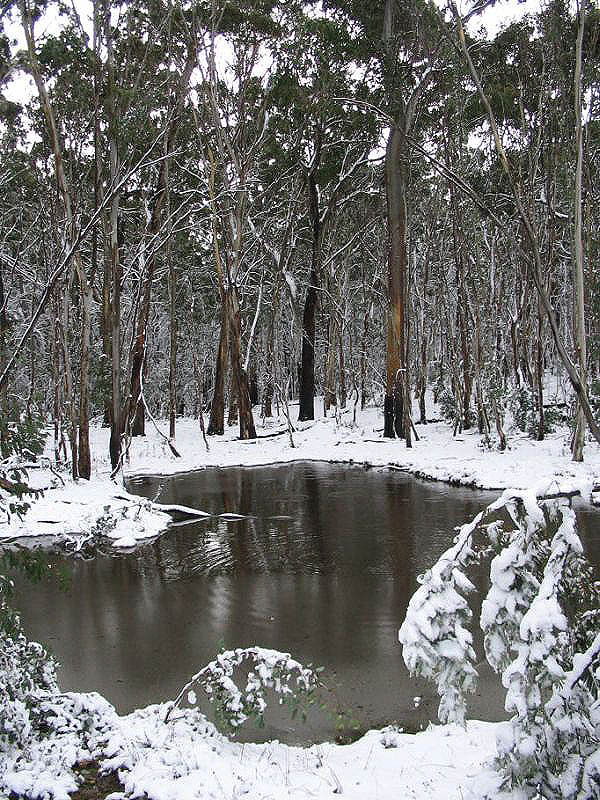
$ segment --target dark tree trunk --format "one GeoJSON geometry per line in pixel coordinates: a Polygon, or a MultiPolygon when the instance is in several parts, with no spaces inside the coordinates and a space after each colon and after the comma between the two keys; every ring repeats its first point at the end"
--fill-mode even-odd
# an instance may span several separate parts
{"type": "Polygon", "coordinates": [[[220,335],[215,370],[215,380],[210,412],[209,422],[207,430],[208,435],[223,435],[224,431],[225,396],[225,379],[227,366],[227,362],[229,331],[229,323],[225,298],[223,298],[221,316],[221,324],[220,335]]]}
{"type": "Polygon", "coordinates": [[[177,400],[176,381],[177,359],[177,333],[176,294],[177,285],[176,272],[171,250],[170,241],[170,237],[167,245],[168,251],[169,285],[170,321],[169,384],[169,437],[175,440],[176,430],[176,416],[177,400]]]}
{"type": "Polygon", "coordinates": [[[253,417],[251,399],[247,374],[242,365],[241,356],[241,318],[237,288],[234,284],[228,290],[227,294],[229,323],[230,323],[230,348],[233,377],[237,395],[240,432],[240,439],[246,440],[256,438],[256,432],[253,417]]]}
{"type": "Polygon", "coordinates": [[[258,382],[256,372],[256,368],[252,365],[249,371],[249,381],[250,401],[252,406],[258,405],[260,401],[259,397],[258,382]]]}
{"type": "Polygon", "coordinates": [[[310,280],[304,307],[302,325],[302,346],[300,376],[299,403],[299,421],[314,420],[315,366],[315,343],[316,315],[318,304],[318,290],[320,286],[321,242],[321,227],[318,192],[314,171],[310,171],[307,179],[308,195],[308,207],[312,233],[312,247],[310,280]]]}

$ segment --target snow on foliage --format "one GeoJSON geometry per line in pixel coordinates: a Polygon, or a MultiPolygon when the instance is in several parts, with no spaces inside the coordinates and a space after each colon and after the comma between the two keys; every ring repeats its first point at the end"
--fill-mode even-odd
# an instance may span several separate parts
{"type": "Polygon", "coordinates": [[[283,701],[292,702],[311,693],[318,684],[316,672],[278,651],[255,647],[222,652],[191,680],[174,703],[149,707],[120,718],[111,704],[95,693],[61,693],[56,683],[55,666],[41,646],[27,641],[13,618],[16,629],[3,631],[0,640],[0,668],[3,680],[0,684],[0,794],[66,800],[77,789],[76,764],[93,760],[100,764],[103,771],[118,771],[125,791],[121,797],[149,796],[172,799],[181,788],[183,797],[214,797],[211,765],[226,746],[226,741],[204,715],[194,709],[180,709],[177,715],[172,714],[185,695],[191,704],[197,702],[193,686],[201,686],[220,711],[218,715],[230,730],[235,730],[250,716],[261,718],[266,706],[265,689],[272,689],[283,701]],[[241,691],[233,681],[234,671],[249,663],[252,667],[247,673],[245,690],[241,691]],[[204,793],[203,780],[211,783],[211,792],[204,793]]]}
{"type": "Polygon", "coordinates": [[[479,514],[471,523],[462,527],[454,544],[421,579],[422,584],[410,601],[405,621],[399,631],[399,639],[403,646],[403,657],[410,672],[435,681],[440,695],[439,717],[442,722],[464,722],[466,709],[466,693],[474,691],[477,676],[472,636],[467,627],[473,615],[464,596],[475,588],[463,571],[478,558],[472,540],[472,535],[483,515],[479,514]]]}
{"type": "Polygon", "coordinates": [[[600,638],[589,624],[589,619],[597,620],[598,586],[590,587],[591,576],[576,529],[575,514],[565,499],[539,500],[533,491],[508,491],[459,531],[454,544],[421,579],[422,584],[412,599],[399,634],[405,662],[411,672],[435,680],[440,698],[439,719],[464,723],[467,693],[474,690],[477,678],[470,626],[473,617],[466,598],[474,588],[465,573],[490,552],[496,553],[490,564],[490,588],[482,604],[480,620],[487,661],[501,676],[506,692],[506,710],[513,715],[498,737],[496,766],[502,777],[503,791],[514,798],[544,797],[571,800],[600,797],[600,704],[598,691],[600,672],[600,638]],[[597,606],[592,612],[581,603],[585,595],[597,606]],[[583,640],[586,652],[577,652],[583,640]],[[509,520],[497,519],[503,511],[509,520]]]}
{"type": "Polygon", "coordinates": [[[89,758],[96,741],[101,738],[115,713],[111,705],[97,694],[84,694],[60,693],[56,682],[55,663],[39,644],[28,641],[21,630],[18,618],[5,609],[0,618],[0,780],[0,796],[14,795],[20,797],[44,798],[49,797],[59,800],[69,800],[70,793],[76,790],[77,785],[72,768],[80,759],[89,758]]]}
{"type": "Polygon", "coordinates": [[[223,651],[212,661],[200,670],[183,688],[167,713],[166,722],[185,697],[191,705],[195,704],[197,699],[194,687],[201,687],[214,707],[218,719],[228,731],[234,731],[250,717],[262,721],[267,705],[265,690],[270,689],[278,695],[280,703],[289,702],[295,705],[295,712],[302,697],[308,700],[319,685],[317,672],[309,667],[305,667],[286,653],[255,646],[223,651]],[[246,678],[245,687],[242,691],[234,681],[234,673],[244,665],[250,665],[246,678]]]}

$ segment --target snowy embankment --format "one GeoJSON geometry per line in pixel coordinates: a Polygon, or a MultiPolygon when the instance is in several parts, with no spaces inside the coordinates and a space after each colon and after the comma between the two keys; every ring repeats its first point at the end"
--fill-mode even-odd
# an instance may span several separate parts
{"type": "Polygon", "coordinates": [[[475,781],[480,787],[486,761],[493,755],[497,724],[470,721],[465,729],[458,726],[436,726],[415,735],[403,734],[391,729],[369,732],[356,743],[344,746],[325,743],[306,748],[286,746],[275,741],[264,744],[241,744],[226,739],[198,711],[181,710],[171,722],[164,722],[167,705],[152,705],[121,718],[99,694],[68,694],[45,703],[51,719],[56,714],[58,733],[35,744],[26,758],[7,759],[0,777],[0,786],[20,796],[67,800],[77,786],[71,767],[73,763],[85,764],[92,760],[103,770],[116,771],[124,789],[109,795],[110,800],[145,797],[149,800],[219,800],[242,797],[246,800],[325,800],[339,794],[357,800],[396,800],[406,798],[437,800],[463,800],[472,795],[471,785],[475,781]]]}
{"type": "MultiPolygon", "coordinates": [[[[538,493],[579,491],[584,499],[590,499],[594,488],[600,484],[600,448],[591,441],[585,448],[585,463],[577,464],[571,461],[568,429],[562,428],[539,443],[517,430],[509,431],[509,447],[504,453],[485,445],[481,436],[474,429],[453,437],[452,427],[443,421],[416,426],[419,439],[408,449],[402,441],[384,439],[382,435],[382,414],[380,409],[370,408],[357,412],[356,424],[352,425],[352,411],[344,412],[340,425],[333,416],[319,417],[313,422],[297,423],[290,438],[283,418],[262,421],[257,417],[257,440],[239,441],[237,425],[228,428],[223,436],[209,438],[209,450],[205,447],[197,419],[183,418],[177,421],[176,447],[181,457],[174,457],[165,439],[149,425],[146,437],[133,438],[124,476],[170,474],[216,466],[252,466],[308,460],[358,464],[402,470],[420,477],[484,489],[535,489],[538,493]]],[[[139,540],[154,537],[166,528],[169,519],[164,508],[126,493],[120,482],[111,481],[108,457],[109,429],[94,426],[91,432],[94,477],[91,481],[72,481],[47,470],[31,470],[29,484],[45,489],[43,496],[31,503],[31,508],[22,520],[13,515],[9,522],[0,525],[0,540],[37,536],[66,536],[79,545],[99,532],[109,537],[115,547],[131,547],[139,540]]],[[[292,405],[291,414],[294,420],[297,409],[292,405]]]]}

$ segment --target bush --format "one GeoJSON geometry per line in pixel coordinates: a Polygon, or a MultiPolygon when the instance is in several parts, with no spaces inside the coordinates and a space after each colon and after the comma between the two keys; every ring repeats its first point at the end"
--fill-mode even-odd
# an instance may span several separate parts
{"type": "Polygon", "coordinates": [[[490,566],[490,588],[482,606],[480,621],[487,661],[502,678],[506,693],[506,709],[513,714],[498,741],[497,767],[505,789],[527,798],[539,797],[568,799],[600,797],[600,635],[598,631],[599,586],[593,583],[577,532],[574,511],[562,500],[539,501],[533,492],[508,491],[461,529],[453,545],[421,579],[422,585],[412,598],[399,635],[405,661],[411,673],[435,680],[440,697],[439,716],[442,721],[465,722],[466,695],[474,690],[477,680],[476,660],[470,624],[473,616],[466,597],[474,588],[466,573],[486,556],[493,556],[490,566]],[[508,520],[496,519],[501,512],[507,512],[508,520]]]}
{"type": "Polygon", "coordinates": [[[18,617],[5,609],[0,609],[0,701],[0,753],[14,745],[25,749],[29,740],[44,729],[45,723],[40,714],[40,700],[49,692],[57,691],[55,668],[54,662],[39,644],[28,641],[21,630],[18,617]]]}
{"type": "Polygon", "coordinates": [[[43,451],[46,437],[43,418],[37,414],[24,415],[15,422],[10,422],[0,415],[0,447],[2,458],[0,465],[0,512],[9,520],[12,514],[23,515],[29,509],[28,497],[40,494],[40,492],[32,490],[27,484],[27,471],[23,467],[23,463],[37,458],[43,451]]]}
{"type": "MultiPolygon", "coordinates": [[[[511,409],[514,421],[519,429],[532,437],[537,436],[539,424],[539,415],[535,398],[533,394],[529,388],[522,386],[514,390],[511,400],[511,409]]],[[[556,428],[557,425],[565,421],[564,416],[559,409],[551,406],[544,406],[544,434],[552,433],[556,428]]]]}
{"type": "MultiPolygon", "coordinates": [[[[15,567],[32,579],[40,579],[44,569],[42,558],[32,553],[0,552],[0,752],[13,745],[23,746],[33,734],[44,725],[40,717],[39,702],[41,694],[57,690],[54,662],[39,644],[28,641],[22,632],[19,618],[9,605],[14,582],[4,574],[15,567]]],[[[11,424],[0,418],[0,436],[3,461],[0,465],[0,509],[9,519],[12,514],[24,514],[28,507],[27,497],[38,493],[31,490],[25,482],[26,472],[21,465],[24,459],[36,458],[42,451],[44,444],[43,421],[40,416],[29,415],[11,424]]]]}
{"type": "Polygon", "coordinates": [[[233,733],[249,718],[255,719],[259,725],[263,725],[263,716],[266,708],[265,689],[273,690],[279,697],[279,702],[291,704],[294,717],[303,702],[310,704],[319,683],[317,671],[303,665],[291,658],[289,654],[260,647],[250,647],[223,651],[212,661],[200,670],[183,688],[167,713],[166,722],[185,698],[191,706],[197,703],[196,689],[200,689],[206,694],[213,705],[218,723],[228,733],[233,733]],[[242,691],[233,680],[234,672],[244,665],[249,665],[245,687],[242,691]]]}
{"type": "Polygon", "coordinates": [[[458,412],[456,400],[451,390],[446,388],[439,394],[438,403],[443,418],[449,422],[454,422],[458,416],[458,412]]]}

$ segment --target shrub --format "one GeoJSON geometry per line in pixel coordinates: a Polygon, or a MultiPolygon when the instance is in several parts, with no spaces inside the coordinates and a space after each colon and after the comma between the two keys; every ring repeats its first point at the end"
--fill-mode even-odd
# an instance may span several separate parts
{"type": "Polygon", "coordinates": [[[10,422],[0,415],[0,447],[2,458],[0,465],[0,513],[8,520],[12,514],[23,515],[30,508],[26,498],[41,493],[31,489],[27,484],[27,471],[22,465],[29,460],[36,459],[43,451],[46,436],[43,418],[39,414],[21,415],[16,422],[10,422]]]}
{"type": "MultiPolygon", "coordinates": [[[[518,428],[530,436],[534,437],[538,435],[539,417],[535,397],[529,388],[522,386],[512,392],[511,409],[514,421],[518,428]]],[[[565,421],[564,415],[558,408],[551,406],[544,406],[544,435],[553,432],[557,425],[565,421]]]]}
{"type": "Polygon", "coordinates": [[[227,733],[235,732],[248,718],[254,718],[261,726],[266,705],[265,690],[271,688],[279,697],[279,702],[291,704],[293,716],[299,711],[302,702],[310,703],[319,684],[317,672],[310,667],[305,667],[285,653],[256,646],[222,651],[216,658],[200,670],[183,688],[166,715],[165,722],[186,697],[191,706],[197,703],[196,689],[202,689],[215,709],[217,720],[227,733]],[[243,665],[249,665],[245,687],[242,691],[233,680],[234,672],[243,665]]]}
{"type": "Polygon", "coordinates": [[[454,395],[450,389],[446,388],[439,394],[438,402],[442,416],[446,421],[454,422],[458,414],[457,403],[454,395]]]}

